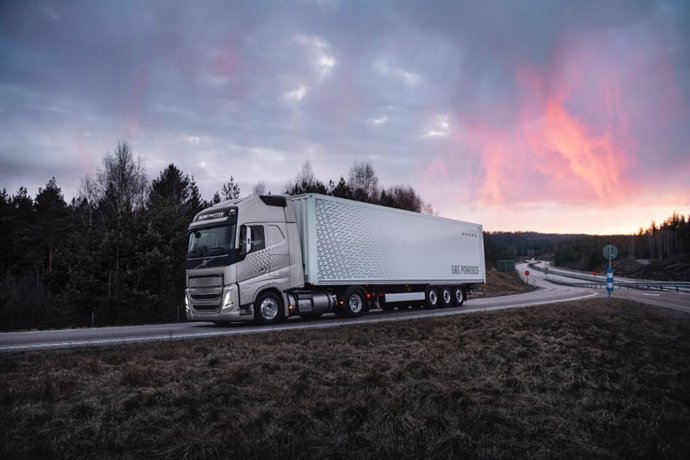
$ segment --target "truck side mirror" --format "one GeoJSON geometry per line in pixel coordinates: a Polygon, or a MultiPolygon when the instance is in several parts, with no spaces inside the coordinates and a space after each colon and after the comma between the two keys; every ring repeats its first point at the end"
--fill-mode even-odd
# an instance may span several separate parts
{"type": "Polygon", "coordinates": [[[251,227],[244,225],[240,229],[240,255],[244,255],[251,251],[252,247],[252,234],[251,227]]]}

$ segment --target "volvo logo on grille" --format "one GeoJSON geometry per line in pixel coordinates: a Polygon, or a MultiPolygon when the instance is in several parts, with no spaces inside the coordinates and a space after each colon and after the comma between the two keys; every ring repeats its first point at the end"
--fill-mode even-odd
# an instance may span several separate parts
{"type": "Polygon", "coordinates": [[[207,266],[208,261],[209,260],[205,259],[202,262],[202,266],[205,267],[207,266]]]}

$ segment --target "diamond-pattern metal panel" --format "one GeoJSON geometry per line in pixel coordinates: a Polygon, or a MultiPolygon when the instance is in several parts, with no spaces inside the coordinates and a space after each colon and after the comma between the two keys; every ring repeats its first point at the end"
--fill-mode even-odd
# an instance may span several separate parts
{"type": "MultiPolygon", "coordinates": [[[[484,278],[484,266],[480,225],[474,224],[329,197],[311,196],[307,197],[313,204],[313,217],[301,220],[307,259],[306,268],[311,274],[309,282],[319,284],[373,283],[475,282],[484,278]]],[[[309,208],[308,204],[301,209],[304,218],[309,208]]]]}
{"type": "Polygon", "coordinates": [[[264,249],[258,251],[247,254],[246,258],[246,262],[249,266],[250,273],[258,274],[264,271],[268,270],[272,256],[270,249],[264,249]]]}
{"type": "Polygon", "coordinates": [[[318,255],[318,280],[395,279],[402,274],[395,267],[393,255],[377,231],[362,231],[377,221],[376,210],[370,207],[351,205],[336,201],[317,199],[315,204],[316,220],[319,223],[316,228],[318,255]]]}

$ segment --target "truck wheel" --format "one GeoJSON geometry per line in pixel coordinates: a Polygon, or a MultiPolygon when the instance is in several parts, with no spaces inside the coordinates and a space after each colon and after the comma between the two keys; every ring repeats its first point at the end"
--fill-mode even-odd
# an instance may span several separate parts
{"type": "Polygon", "coordinates": [[[363,312],[365,308],[365,298],[364,294],[361,289],[354,287],[349,287],[345,292],[343,297],[344,301],[344,312],[345,316],[350,317],[359,317],[363,312]]]}
{"type": "Polygon", "coordinates": [[[426,298],[425,309],[432,309],[436,308],[439,304],[439,295],[437,287],[429,287],[426,292],[426,298]]]}
{"type": "Polygon", "coordinates": [[[260,294],[254,304],[254,315],[256,321],[262,324],[272,324],[280,322],[283,319],[284,315],[282,302],[278,295],[272,292],[266,292],[261,294],[260,294]]]}
{"type": "Polygon", "coordinates": [[[463,288],[458,286],[453,288],[453,305],[459,307],[463,305],[464,301],[464,293],[463,288]]]}
{"type": "Polygon", "coordinates": [[[442,308],[443,307],[450,307],[453,303],[453,295],[452,291],[450,287],[443,287],[441,290],[441,294],[440,299],[442,308]]]}

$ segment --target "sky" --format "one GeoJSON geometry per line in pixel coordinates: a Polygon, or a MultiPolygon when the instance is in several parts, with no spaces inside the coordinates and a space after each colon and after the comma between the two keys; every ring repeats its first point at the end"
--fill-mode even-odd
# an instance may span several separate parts
{"type": "Polygon", "coordinates": [[[296,0],[292,1],[72,1],[3,0],[0,4],[0,187],[13,194],[24,185],[32,196],[54,176],[68,201],[78,193],[81,180],[101,168],[104,156],[126,141],[140,157],[151,180],[171,162],[194,179],[207,200],[233,175],[245,195],[261,180],[272,193],[280,193],[307,160],[321,181],[346,176],[354,161],[370,161],[382,185],[410,184],[440,216],[481,223],[488,230],[602,234],[631,233],[679,213],[690,215],[690,1],[547,0],[477,1],[296,0]]]}

